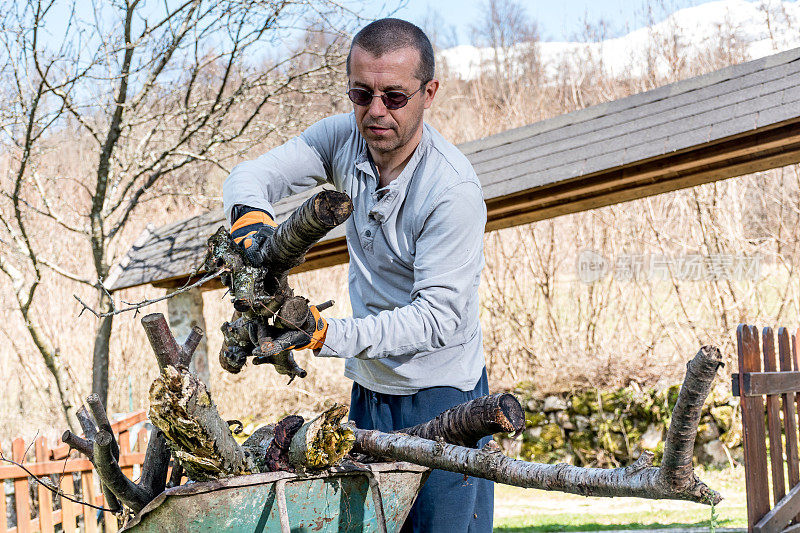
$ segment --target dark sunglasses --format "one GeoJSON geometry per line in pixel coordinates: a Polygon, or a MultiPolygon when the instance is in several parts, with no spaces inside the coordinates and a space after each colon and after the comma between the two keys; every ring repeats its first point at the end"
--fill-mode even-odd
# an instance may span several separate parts
{"type": "Polygon", "coordinates": [[[371,91],[361,88],[352,88],[347,93],[350,100],[355,104],[361,106],[370,106],[374,97],[380,97],[385,107],[390,110],[396,110],[405,106],[411,97],[422,89],[426,85],[423,83],[419,89],[408,95],[400,91],[394,90],[387,91],[380,95],[376,95],[371,91]]]}

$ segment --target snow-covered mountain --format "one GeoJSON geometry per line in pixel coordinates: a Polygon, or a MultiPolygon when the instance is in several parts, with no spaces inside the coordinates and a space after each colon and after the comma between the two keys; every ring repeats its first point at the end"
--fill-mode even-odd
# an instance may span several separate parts
{"type": "MultiPolygon", "coordinates": [[[[651,26],[638,29],[621,37],[597,42],[537,42],[539,58],[547,76],[554,74],[560,64],[581,61],[590,56],[612,76],[641,74],[648,64],[648,55],[655,56],[654,67],[663,73],[670,66],[652,52],[673,42],[688,61],[693,59],[692,55],[716,48],[720,37],[724,36],[743,48],[749,58],[754,59],[800,46],[800,0],[789,1],[771,0],[720,0],[676,11],[664,20],[651,26]]],[[[495,56],[494,49],[464,45],[442,50],[441,57],[450,73],[465,79],[472,79],[490,64],[495,56]]],[[[524,42],[500,54],[508,53],[512,61],[523,56],[530,47],[524,42]]]]}

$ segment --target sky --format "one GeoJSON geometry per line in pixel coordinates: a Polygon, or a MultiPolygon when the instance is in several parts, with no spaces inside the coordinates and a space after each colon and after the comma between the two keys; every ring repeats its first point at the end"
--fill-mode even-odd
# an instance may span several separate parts
{"type": "MultiPolygon", "coordinates": [[[[595,26],[602,19],[606,24],[605,38],[624,36],[634,30],[665,19],[672,13],[680,9],[707,3],[715,0],[498,0],[516,2],[523,7],[528,17],[537,24],[538,34],[542,41],[568,41],[587,40],[581,37],[584,20],[595,26]],[[653,6],[651,15],[647,14],[647,5],[653,6]]],[[[352,0],[339,0],[342,4],[357,12],[365,19],[376,18],[389,15],[412,21],[424,28],[439,47],[446,48],[462,44],[474,44],[470,29],[482,19],[482,8],[489,0],[380,0],[376,1],[352,0]],[[431,20],[438,20],[432,25],[431,20]]],[[[48,16],[44,39],[59,43],[69,13],[65,7],[69,2],[58,3],[48,16]]],[[[92,5],[104,5],[105,0],[77,0],[79,17],[88,21],[92,20],[92,5]]],[[[290,32],[280,37],[276,45],[267,45],[266,50],[284,50],[285,44],[295,41],[300,32],[290,32]]],[[[153,0],[147,4],[161,6],[161,0],[153,0]]],[[[173,0],[162,0],[169,4],[173,0]]]]}
{"type": "MultiPolygon", "coordinates": [[[[595,23],[602,19],[609,23],[612,37],[623,35],[646,24],[647,19],[645,5],[664,5],[653,10],[656,21],[663,20],[670,13],[682,8],[694,6],[706,3],[711,0],[666,0],[660,1],[632,0],[518,0],[524,6],[530,18],[537,22],[541,39],[547,41],[565,41],[574,40],[581,30],[583,19],[595,23]]],[[[458,42],[452,44],[470,44],[470,27],[480,19],[482,0],[438,0],[434,2],[427,0],[407,0],[406,5],[397,11],[396,16],[421,24],[425,19],[431,9],[436,9],[446,24],[455,26],[458,42]]]]}

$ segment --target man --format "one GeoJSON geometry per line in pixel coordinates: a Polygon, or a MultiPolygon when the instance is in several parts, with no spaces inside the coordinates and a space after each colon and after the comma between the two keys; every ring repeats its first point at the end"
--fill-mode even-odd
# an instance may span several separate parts
{"type": "MultiPolygon", "coordinates": [[[[423,121],[424,110],[430,107],[440,84],[434,77],[434,57],[430,41],[418,27],[398,19],[381,19],[366,26],[353,39],[347,64],[349,97],[353,103],[353,113],[329,117],[311,126],[301,135],[255,160],[238,165],[224,184],[224,202],[232,233],[253,260],[259,262],[259,245],[274,228],[272,201],[327,181],[353,198],[354,210],[345,227],[350,258],[349,287],[353,318],[316,320],[308,327],[309,343],[296,348],[314,348],[316,356],[346,358],[345,375],[353,380],[350,416],[359,428],[392,431],[427,421],[453,406],[488,393],[478,307],[478,287],[483,263],[483,234],[487,215],[478,178],[465,156],[423,121]]],[[[435,470],[421,491],[403,531],[492,531],[493,485],[488,481],[435,470]]]]}

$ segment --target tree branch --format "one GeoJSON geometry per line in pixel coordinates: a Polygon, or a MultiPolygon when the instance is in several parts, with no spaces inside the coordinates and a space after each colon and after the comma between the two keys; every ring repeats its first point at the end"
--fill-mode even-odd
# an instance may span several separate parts
{"type": "Polygon", "coordinates": [[[122,309],[114,310],[107,312],[101,312],[94,309],[87,304],[76,295],[72,296],[83,306],[78,316],[80,316],[84,311],[88,311],[98,318],[103,318],[119,314],[130,311],[137,311],[142,308],[170,298],[204,284],[220,275],[222,272],[221,270],[206,275],[193,284],[184,287],[168,294],[162,297],[142,301],[131,305],[122,309]]]}
{"type": "Polygon", "coordinates": [[[446,442],[468,447],[474,447],[482,437],[502,432],[521,432],[525,426],[524,410],[517,399],[513,395],[506,393],[498,393],[478,398],[462,404],[446,411],[428,422],[397,431],[403,433],[431,440],[442,438],[446,442]]]}
{"type": "Polygon", "coordinates": [[[76,498],[74,494],[68,494],[62,490],[51,485],[48,478],[41,478],[37,476],[22,464],[13,460],[6,458],[0,450],[0,460],[9,463],[18,467],[28,474],[28,476],[54,494],[73,502],[84,506],[103,511],[116,512],[112,509],[89,503],[76,498]]]}
{"type": "Polygon", "coordinates": [[[686,375],[667,435],[664,459],[660,467],[652,467],[652,453],[646,452],[631,466],[613,469],[585,468],[564,464],[539,464],[512,459],[495,450],[479,450],[445,443],[443,439],[435,441],[399,433],[389,434],[377,431],[355,429],[356,450],[375,457],[384,457],[483,478],[506,484],[528,488],[559,491],[590,496],[623,496],[644,498],[685,500],[708,504],[717,504],[723,498],[694,475],[691,459],[700,410],[709,393],[716,371],[722,362],[722,356],[717,348],[704,346],[688,365],[686,375]]]}

